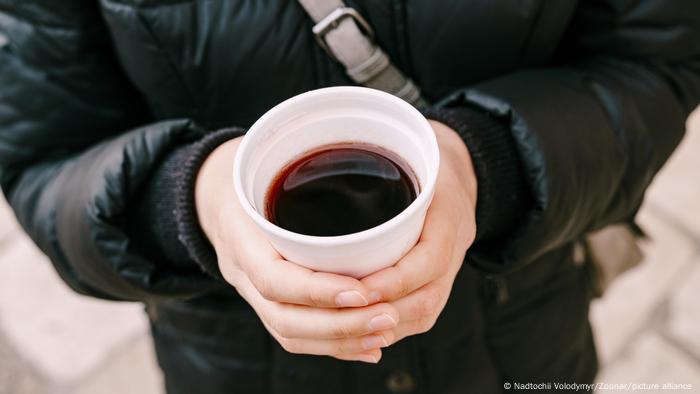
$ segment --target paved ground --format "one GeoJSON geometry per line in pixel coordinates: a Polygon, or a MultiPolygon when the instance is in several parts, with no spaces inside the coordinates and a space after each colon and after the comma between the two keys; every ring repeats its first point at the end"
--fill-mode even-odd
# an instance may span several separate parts
{"type": "MultiPolygon", "coordinates": [[[[141,307],[137,304],[104,302],[75,295],[62,284],[46,260],[18,229],[4,202],[0,202],[0,394],[156,394],[161,392],[161,377],[157,368],[141,307]]],[[[648,194],[640,219],[653,240],[645,245],[646,255],[645,263],[619,280],[603,299],[594,303],[591,314],[603,367],[598,382],[609,383],[663,384],[672,383],[693,385],[691,390],[648,390],[644,392],[700,392],[700,111],[691,121],[691,131],[681,147],[655,181],[648,194]]],[[[620,390],[600,389],[601,394],[620,390]]]]}

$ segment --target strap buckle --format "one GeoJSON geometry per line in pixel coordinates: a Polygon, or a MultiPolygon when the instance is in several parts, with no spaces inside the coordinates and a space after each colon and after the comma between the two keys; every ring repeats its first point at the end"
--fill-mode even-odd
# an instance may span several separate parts
{"type": "Polygon", "coordinates": [[[367,20],[358,12],[354,9],[350,7],[339,7],[334,10],[316,24],[312,30],[320,46],[326,51],[328,55],[336,61],[338,60],[326,41],[326,35],[331,31],[338,27],[343,20],[350,18],[355,21],[358,26],[368,38],[372,42],[374,42],[374,32],[367,20]]]}

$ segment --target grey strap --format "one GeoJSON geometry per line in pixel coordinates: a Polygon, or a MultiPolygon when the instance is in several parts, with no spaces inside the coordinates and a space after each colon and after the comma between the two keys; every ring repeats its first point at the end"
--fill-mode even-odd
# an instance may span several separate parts
{"type": "Polygon", "coordinates": [[[348,76],[358,84],[390,93],[399,97],[419,108],[427,105],[415,83],[394,66],[387,55],[375,42],[373,38],[373,31],[365,19],[354,9],[346,6],[342,0],[297,0],[316,23],[313,31],[319,43],[330,56],[345,66],[348,76]]]}

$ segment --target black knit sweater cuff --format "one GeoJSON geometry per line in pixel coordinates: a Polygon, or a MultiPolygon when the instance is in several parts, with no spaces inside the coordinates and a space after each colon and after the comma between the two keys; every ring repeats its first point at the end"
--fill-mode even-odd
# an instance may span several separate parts
{"type": "Polygon", "coordinates": [[[235,128],[215,131],[195,142],[178,148],[165,157],[153,173],[144,189],[136,199],[134,212],[131,218],[132,237],[139,248],[152,259],[168,265],[169,269],[188,271],[196,270],[205,272],[217,278],[222,279],[215,252],[200,226],[197,215],[194,192],[196,175],[207,157],[212,151],[223,143],[244,134],[244,130],[235,128]]]}
{"type": "Polygon", "coordinates": [[[175,192],[176,199],[175,204],[175,217],[179,241],[186,247],[189,257],[196,262],[206,272],[218,278],[222,278],[218,265],[216,253],[200,227],[197,215],[194,196],[195,178],[204,161],[213,150],[223,143],[244,134],[244,130],[237,128],[223,129],[208,135],[193,146],[185,160],[178,164],[182,166],[182,176],[178,177],[175,192]]]}
{"type": "Polygon", "coordinates": [[[516,147],[506,121],[492,117],[490,114],[469,107],[435,108],[424,110],[426,117],[441,122],[455,130],[461,137],[469,150],[473,163],[478,186],[476,215],[477,229],[475,247],[496,243],[506,238],[513,232],[529,206],[529,195],[527,185],[516,147]]]}

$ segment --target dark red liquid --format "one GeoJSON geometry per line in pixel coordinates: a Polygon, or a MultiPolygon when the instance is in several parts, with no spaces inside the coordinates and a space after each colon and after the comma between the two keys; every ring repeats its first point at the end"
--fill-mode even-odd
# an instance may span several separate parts
{"type": "Polygon", "coordinates": [[[266,196],[266,218],[282,228],[298,233],[316,236],[333,236],[349,234],[369,229],[389,220],[400,213],[415,200],[419,187],[415,176],[410,168],[398,155],[375,146],[364,144],[345,143],[326,146],[308,153],[285,168],[277,175],[266,196]]]}

